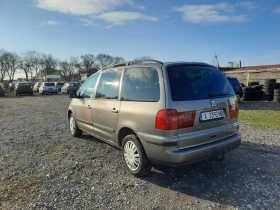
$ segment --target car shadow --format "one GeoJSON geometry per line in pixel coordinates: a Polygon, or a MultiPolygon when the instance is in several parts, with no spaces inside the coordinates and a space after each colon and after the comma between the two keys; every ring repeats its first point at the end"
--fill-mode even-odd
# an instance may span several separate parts
{"type": "MultiPolygon", "coordinates": [[[[225,160],[221,162],[210,160],[193,164],[183,167],[176,168],[159,165],[154,164],[151,172],[146,176],[139,178],[147,183],[151,183],[149,191],[152,192],[158,188],[153,189],[154,186],[158,186],[167,190],[178,193],[178,197],[183,204],[186,198],[191,198],[201,202],[200,198],[205,201],[214,202],[216,206],[221,205],[244,209],[252,208],[253,209],[276,209],[277,204],[280,200],[280,196],[279,192],[280,188],[280,146],[253,143],[253,142],[242,141],[240,147],[227,154],[225,160]]],[[[87,134],[78,137],[84,141],[108,144],[87,134]]],[[[225,206],[219,206],[221,209],[225,206]]]]}
{"type": "Polygon", "coordinates": [[[142,179],[155,185],[175,191],[184,195],[192,196],[196,198],[210,201],[218,204],[234,206],[238,208],[250,205],[256,208],[263,207],[266,209],[272,209],[275,205],[274,201],[280,200],[280,194],[278,193],[280,188],[280,178],[279,174],[280,162],[280,147],[253,143],[249,142],[242,142],[239,148],[228,154],[225,160],[221,162],[209,161],[202,162],[179,168],[174,168],[163,166],[155,165],[150,174],[142,179]],[[265,208],[265,204],[263,204],[260,198],[265,198],[267,203],[270,207],[265,208]]]}

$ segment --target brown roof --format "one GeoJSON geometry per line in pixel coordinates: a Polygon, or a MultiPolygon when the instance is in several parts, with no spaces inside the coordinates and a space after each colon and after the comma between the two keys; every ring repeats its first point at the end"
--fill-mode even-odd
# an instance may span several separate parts
{"type": "Polygon", "coordinates": [[[251,70],[256,70],[267,69],[276,68],[280,68],[280,64],[273,64],[275,65],[270,65],[254,66],[248,66],[240,68],[234,68],[222,67],[218,68],[222,71],[230,71],[234,70],[236,71],[251,70]]]}

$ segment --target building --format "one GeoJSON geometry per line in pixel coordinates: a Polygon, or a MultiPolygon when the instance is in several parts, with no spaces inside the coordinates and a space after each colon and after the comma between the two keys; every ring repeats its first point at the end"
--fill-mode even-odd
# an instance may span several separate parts
{"type": "Polygon", "coordinates": [[[219,68],[226,76],[233,77],[237,77],[242,84],[248,85],[249,82],[253,82],[254,81],[259,82],[259,84],[264,84],[264,80],[270,78],[276,79],[279,84],[280,82],[280,64],[274,64],[276,65],[271,65],[253,66],[249,66],[240,68],[236,68],[224,67],[219,68]]]}

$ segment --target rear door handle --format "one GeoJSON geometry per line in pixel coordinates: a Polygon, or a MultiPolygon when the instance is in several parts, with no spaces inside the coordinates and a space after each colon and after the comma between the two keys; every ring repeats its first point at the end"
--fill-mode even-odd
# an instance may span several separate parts
{"type": "Polygon", "coordinates": [[[112,111],[114,113],[118,113],[118,110],[115,108],[113,108],[112,111]]]}
{"type": "Polygon", "coordinates": [[[90,109],[91,109],[91,106],[89,104],[87,108],[90,109]]]}

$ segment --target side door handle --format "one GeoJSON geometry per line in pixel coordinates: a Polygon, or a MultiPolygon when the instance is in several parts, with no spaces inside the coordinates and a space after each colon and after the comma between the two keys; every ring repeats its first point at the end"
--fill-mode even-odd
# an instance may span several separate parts
{"type": "Polygon", "coordinates": [[[118,110],[115,108],[114,107],[111,111],[114,113],[118,113],[118,110]]]}
{"type": "Polygon", "coordinates": [[[86,107],[89,109],[91,109],[91,106],[89,105],[86,107]]]}

